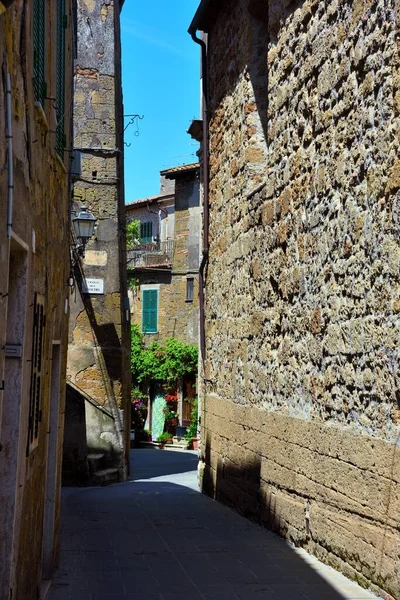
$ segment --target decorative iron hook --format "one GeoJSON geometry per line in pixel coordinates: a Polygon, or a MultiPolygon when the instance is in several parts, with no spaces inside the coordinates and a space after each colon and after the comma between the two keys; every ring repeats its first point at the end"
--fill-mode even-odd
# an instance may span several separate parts
{"type": "MultiPolygon", "coordinates": [[[[124,133],[128,127],[136,122],[136,129],[134,133],[135,137],[138,137],[140,134],[138,121],[144,119],[144,115],[140,116],[139,114],[128,114],[123,116],[125,117],[123,118],[130,118],[129,122],[127,124],[124,128],[124,133]]],[[[125,146],[129,147],[131,146],[130,142],[129,144],[125,142],[124,143],[125,146]]]]}

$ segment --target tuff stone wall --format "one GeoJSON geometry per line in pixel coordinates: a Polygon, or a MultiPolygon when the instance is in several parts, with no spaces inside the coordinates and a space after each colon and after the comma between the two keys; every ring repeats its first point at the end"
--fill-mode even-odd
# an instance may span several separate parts
{"type": "Polygon", "coordinates": [[[223,2],[218,17],[209,32],[210,112],[210,254],[206,287],[206,321],[207,353],[204,388],[202,449],[205,488],[269,525],[366,584],[373,583],[395,595],[400,593],[399,544],[398,443],[400,438],[398,353],[400,300],[399,202],[400,198],[399,155],[400,64],[396,36],[400,19],[396,0],[285,2],[278,19],[276,2],[269,16],[265,3],[243,0],[233,3],[223,2]]]}
{"type": "MultiPolygon", "coordinates": [[[[149,269],[142,268],[130,269],[130,275],[137,284],[130,292],[132,302],[131,307],[132,321],[142,328],[142,289],[158,289],[158,333],[145,335],[148,342],[158,338],[161,342],[173,337],[187,343],[196,344],[198,339],[199,315],[199,303],[198,292],[199,248],[201,232],[201,215],[198,174],[197,172],[170,174],[174,183],[169,187],[175,191],[175,199],[163,202],[162,207],[168,210],[168,225],[161,224],[161,238],[165,238],[165,234],[168,227],[168,238],[174,241],[171,268],[149,269]],[[187,301],[187,278],[194,278],[193,301],[187,301]]],[[[149,213],[145,207],[130,205],[127,210],[129,220],[141,219],[147,221],[149,213]]],[[[160,210],[161,223],[165,222],[165,216],[160,210]]],[[[162,176],[160,182],[171,181],[162,176]]]]}
{"type": "MultiPolygon", "coordinates": [[[[0,18],[0,348],[0,599],[26,600],[39,597],[40,583],[57,564],[60,484],[68,320],[68,286],[69,260],[68,215],[70,193],[68,172],[70,167],[69,152],[57,155],[55,144],[56,117],[53,100],[56,95],[56,3],[46,4],[46,41],[45,45],[47,96],[42,106],[35,103],[33,79],[32,3],[14,2],[0,18]],[[30,391],[34,321],[34,305],[36,292],[43,299],[45,322],[43,330],[42,374],[38,405],[38,429],[35,444],[27,448],[30,416],[30,391]],[[8,174],[9,138],[11,134],[13,145],[12,159],[14,174],[11,238],[7,238],[8,174]],[[6,71],[10,73],[11,93],[11,129],[8,128],[6,116],[6,71]],[[20,347],[21,356],[6,357],[5,344],[14,344],[20,347]]],[[[72,31],[70,25],[66,30],[66,76],[65,123],[66,147],[70,148],[72,68],[72,31]]],[[[72,4],[67,1],[65,7],[68,23],[72,22],[72,4]]]]}
{"type": "Polygon", "coordinates": [[[147,334],[148,341],[156,339],[162,342],[169,338],[174,337],[185,343],[196,344],[198,337],[198,313],[199,309],[198,292],[198,276],[193,275],[194,281],[193,302],[186,302],[186,275],[159,274],[157,279],[148,274],[143,273],[138,276],[138,287],[135,291],[131,310],[132,314],[132,321],[142,328],[142,308],[141,293],[144,285],[148,288],[159,289],[158,330],[158,334],[147,334]]]}
{"type": "Polygon", "coordinates": [[[185,176],[181,176],[176,180],[175,219],[175,243],[173,265],[173,270],[176,272],[182,271],[191,272],[197,272],[199,267],[199,248],[201,232],[201,213],[199,197],[199,181],[191,175],[185,176]]]}
{"type": "MultiPolygon", "coordinates": [[[[82,171],[74,184],[74,207],[79,213],[79,207],[86,206],[98,220],[95,234],[87,245],[84,260],[76,261],[75,272],[77,286],[71,295],[70,328],[67,377],[70,381],[99,404],[107,407],[115,418],[115,434],[112,439],[113,450],[109,462],[120,469],[120,479],[126,477],[129,461],[130,392],[129,349],[130,332],[129,309],[127,301],[124,198],[123,143],[123,111],[121,87],[120,3],[85,2],[78,2],[77,17],[78,28],[74,102],[74,145],[82,154],[82,171]],[[105,293],[93,294],[82,293],[83,277],[102,280],[105,293]]],[[[102,414],[99,410],[99,420],[86,418],[88,451],[104,451],[105,440],[109,440],[109,431],[100,427],[102,414]]],[[[74,432],[66,431],[66,436],[71,436],[74,432]]],[[[92,404],[86,410],[92,412],[92,404]]]]}

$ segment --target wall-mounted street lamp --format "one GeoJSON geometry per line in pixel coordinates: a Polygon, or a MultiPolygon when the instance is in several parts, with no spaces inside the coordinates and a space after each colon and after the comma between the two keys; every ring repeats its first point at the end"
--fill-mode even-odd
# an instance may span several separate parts
{"type": "Polygon", "coordinates": [[[74,227],[75,234],[79,242],[79,244],[76,249],[83,258],[85,247],[89,239],[93,236],[96,219],[93,214],[88,211],[85,207],[81,207],[80,211],[72,218],[73,227],[74,227]]]}

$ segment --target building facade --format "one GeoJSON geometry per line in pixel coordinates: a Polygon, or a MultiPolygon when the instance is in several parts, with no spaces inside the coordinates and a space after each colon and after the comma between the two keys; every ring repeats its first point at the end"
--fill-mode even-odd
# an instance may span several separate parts
{"type": "MultiPolygon", "coordinates": [[[[172,337],[188,344],[198,345],[199,313],[199,272],[201,233],[201,212],[199,192],[199,163],[161,171],[161,195],[136,201],[126,205],[127,221],[140,221],[140,239],[135,247],[128,251],[128,273],[130,288],[132,320],[144,335],[146,346],[155,340],[162,342],[172,337]]],[[[182,402],[183,397],[192,399],[195,394],[195,378],[191,377],[178,391],[180,420],[185,424],[189,424],[191,416],[191,403],[182,402]]],[[[152,430],[151,421],[151,410],[149,413],[148,428],[152,430]]],[[[152,397],[157,392],[153,390],[149,393],[152,397]]]]}
{"type": "Polygon", "coordinates": [[[54,567],[57,563],[63,424],[68,317],[69,233],[72,62],[73,58],[73,17],[69,0],[46,3],[41,1],[13,3],[9,1],[0,3],[0,165],[0,348],[0,598],[6,600],[33,600],[44,594],[54,567]]]}
{"type": "Polygon", "coordinates": [[[75,63],[74,122],[74,151],[81,164],[74,176],[73,199],[76,213],[84,206],[96,217],[96,231],[86,246],[84,256],[78,252],[73,252],[73,273],[76,285],[71,294],[66,423],[64,451],[64,481],[103,483],[125,479],[129,470],[130,374],[129,363],[130,341],[130,317],[126,283],[123,146],[123,114],[121,68],[120,17],[122,2],[107,4],[97,1],[91,4],[77,1],[77,57],[75,63]]]}
{"type": "Polygon", "coordinates": [[[208,261],[205,273],[205,347],[201,388],[203,488],[308,550],[366,586],[374,586],[397,597],[400,592],[399,557],[399,366],[400,254],[398,220],[400,191],[399,166],[400,87],[398,46],[399,6],[395,0],[270,2],[254,0],[203,0],[188,31],[202,45],[206,100],[205,181],[204,214],[209,214],[208,261]]]}
{"type": "Polygon", "coordinates": [[[128,251],[128,269],[130,280],[135,284],[131,287],[132,303],[132,319],[149,338],[163,341],[170,337],[175,337],[181,341],[193,344],[198,344],[198,280],[201,228],[201,213],[199,195],[199,164],[193,164],[160,172],[163,186],[165,191],[165,179],[174,183],[167,192],[154,197],[133,202],[126,206],[127,221],[140,220],[140,243],[134,248],[128,251]]]}

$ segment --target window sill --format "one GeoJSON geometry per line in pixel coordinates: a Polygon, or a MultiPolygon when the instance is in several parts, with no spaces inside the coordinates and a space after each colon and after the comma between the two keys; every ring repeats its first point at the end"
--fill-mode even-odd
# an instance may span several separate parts
{"type": "Polygon", "coordinates": [[[193,299],[186,299],[185,302],[188,303],[193,303],[193,299]]]}

